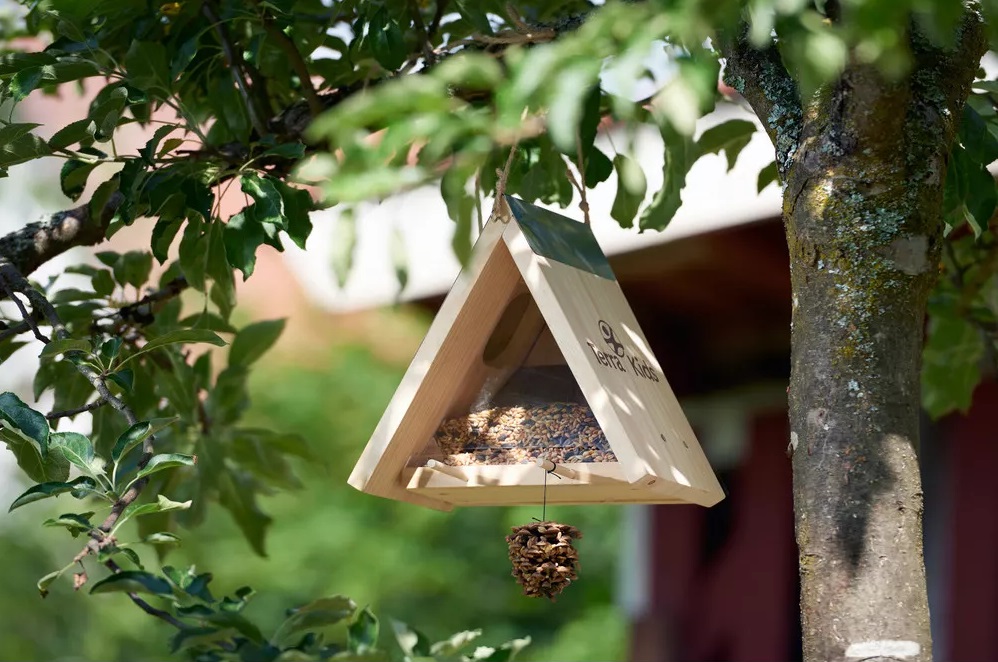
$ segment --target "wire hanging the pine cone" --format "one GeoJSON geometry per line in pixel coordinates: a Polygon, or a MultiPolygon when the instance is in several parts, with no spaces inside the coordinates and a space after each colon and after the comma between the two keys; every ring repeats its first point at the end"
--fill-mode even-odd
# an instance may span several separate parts
{"type": "Polygon", "coordinates": [[[506,538],[509,548],[509,556],[513,566],[512,574],[523,587],[524,595],[532,597],[547,597],[553,601],[571,582],[577,579],[580,566],[577,551],[571,543],[583,536],[576,527],[545,520],[513,528],[513,533],[506,538]]]}

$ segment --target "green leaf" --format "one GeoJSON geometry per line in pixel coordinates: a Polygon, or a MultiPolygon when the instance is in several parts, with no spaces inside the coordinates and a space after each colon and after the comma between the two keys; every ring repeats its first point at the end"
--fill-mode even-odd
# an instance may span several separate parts
{"type": "Polygon", "coordinates": [[[48,587],[68,570],[76,564],[72,563],[61,569],[47,574],[37,581],[36,585],[42,597],[48,596],[48,587]]]}
{"type": "Polygon", "coordinates": [[[124,368],[108,375],[108,379],[119,386],[124,392],[129,393],[131,392],[134,384],[134,371],[130,368],[124,368]]]}
{"type": "Polygon", "coordinates": [[[644,230],[651,229],[664,230],[675,215],[681,203],[681,193],[685,183],[686,176],[696,157],[696,146],[689,137],[676,131],[666,122],[660,126],[664,144],[663,186],[642,213],[639,220],[639,229],[644,230]]]}
{"type": "Polygon", "coordinates": [[[102,343],[100,350],[101,357],[107,361],[113,361],[118,355],[123,342],[122,337],[114,337],[102,343]]]}
{"type": "Polygon", "coordinates": [[[512,662],[520,651],[529,646],[532,638],[528,637],[516,639],[506,642],[498,649],[493,650],[487,655],[479,655],[477,649],[472,658],[474,660],[481,660],[484,662],[512,662]]]}
{"type": "Polygon", "coordinates": [[[83,192],[86,187],[87,181],[90,174],[99,163],[97,162],[86,162],[74,159],[70,159],[63,164],[60,175],[60,185],[63,193],[72,200],[77,200],[83,192]]]}
{"type": "Polygon", "coordinates": [[[52,150],[47,143],[29,130],[38,124],[9,124],[0,128],[0,169],[34,160],[51,154],[52,150]]]}
{"type": "Polygon", "coordinates": [[[368,33],[364,41],[365,44],[370,44],[371,51],[375,59],[388,71],[395,71],[404,63],[408,54],[403,34],[399,24],[390,17],[386,9],[382,8],[374,13],[368,27],[368,33]]]}
{"type": "Polygon", "coordinates": [[[117,462],[133,448],[142,443],[149,437],[168,427],[180,419],[178,417],[152,419],[148,421],[142,421],[133,425],[120,435],[112,450],[112,461],[117,462]]]}
{"type": "Polygon", "coordinates": [[[256,203],[256,208],[254,216],[255,220],[260,223],[271,224],[286,230],[286,224],[284,219],[283,198],[272,180],[266,177],[261,177],[253,171],[241,177],[241,190],[250,196],[256,203]]]}
{"type": "Polygon", "coordinates": [[[264,643],[265,638],[257,626],[238,613],[230,611],[220,611],[204,618],[206,621],[214,625],[231,628],[235,630],[254,643],[259,644],[264,643]]]}
{"type": "Polygon", "coordinates": [[[227,250],[224,242],[223,231],[223,224],[216,222],[211,224],[209,231],[209,240],[206,268],[206,272],[213,282],[212,295],[211,299],[218,307],[220,315],[227,321],[236,302],[235,283],[231,264],[227,259],[227,250]]]}
{"type": "Polygon", "coordinates": [[[757,192],[760,193],[768,186],[772,183],[778,182],[779,180],[777,163],[774,160],[768,165],[762,168],[759,173],[757,183],[757,192]]]}
{"type": "Polygon", "coordinates": [[[30,488],[15,499],[9,508],[9,512],[15,509],[33,502],[57,496],[72,491],[79,486],[86,484],[93,485],[93,481],[87,477],[81,477],[71,482],[48,482],[35,485],[30,488]]]}
{"type": "Polygon", "coordinates": [[[89,353],[93,350],[90,341],[82,339],[66,338],[67,339],[54,340],[46,344],[43,348],[39,356],[42,357],[51,357],[69,352],[78,351],[89,353]]]}
{"type": "Polygon", "coordinates": [[[562,153],[572,155],[576,154],[580,133],[580,127],[584,113],[584,103],[598,77],[600,70],[600,60],[578,59],[560,71],[550,83],[552,87],[548,123],[550,138],[562,153]]]}
{"type": "Polygon", "coordinates": [[[739,119],[733,119],[714,126],[706,130],[697,141],[697,146],[701,154],[719,154],[722,150],[726,154],[729,171],[733,168],[741,151],[750,141],[756,130],[756,125],[750,121],[739,119]]]}
{"type": "Polygon", "coordinates": [[[190,508],[192,504],[191,500],[184,502],[175,502],[161,495],[157,495],[157,502],[153,503],[137,504],[133,503],[126,508],[118,522],[115,526],[115,529],[120,528],[128,519],[158,513],[180,510],[186,510],[190,508]]]}
{"type": "Polygon", "coordinates": [[[0,429],[0,440],[4,441],[14,455],[18,465],[30,479],[39,482],[58,482],[67,480],[70,472],[68,461],[60,453],[43,453],[36,442],[8,428],[0,429]]]}
{"type": "Polygon", "coordinates": [[[332,253],[332,267],[337,280],[337,284],[341,288],[345,287],[351,271],[357,242],[356,219],[352,209],[345,209],[336,217],[332,253]]]}
{"type": "Polygon", "coordinates": [[[402,622],[392,619],[391,623],[395,636],[400,648],[406,656],[428,657],[431,655],[430,648],[430,641],[425,635],[402,622]]]}
{"type": "Polygon", "coordinates": [[[88,117],[96,123],[95,139],[99,141],[106,141],[110,139],[120,120],[128,100],[128,91],[121,83],[114,83],[102,89],[92,103],[88,117]]]}
{"type": "Polygon", "coordinates": [[[8,91],[14,102],[18,103],[25,98],[41,83],[43,74],[42,66],[23,69],[13,76],[8,85],[8,91]]]}
{"type": "Polygon", "coordinates": [[[979,329],[962,317],[935,314],[930,321],[928,337],[923,351],[922,382],[922,400],[926,411],[935,419],[954,411],[967,412],[971,406],[973,393],[981,378],[980,363],[984,355],[984,343],[979,329]]]}
{"type": "Polygon", "coordinates": [[[309,213],[315,209],[315,204],[310,193],[306,190],[292,187],[280,180],[274,179],[272,182],[280,193],[283,203],[283,211],[286,221],[285,229],[293,242],[301,249],[305,250],[307,240],[313,228],[309,213]]]}
{"type": "Polygon", "coordinates": [[[50,436],[50,452],[57,450],[63,454],[69,462],[88,475],[95,477],[103,471],[103,461],[95,457],[93,443],[84,435],[74,432],[53,432],[50,436]]]}
{"type": "Polygon", "coordinates": [[[124,359],[120,365],[123,365],[129,361],[141,355],[162,347],[173,344],[186,343],[206,343],[217,346],[225,346],[225,342],[213,332],[203,329],[181,329],[166,333],[151,340],[140,349],[124,359]]]}
{"type": "Polygon", "coordinates": [[[168,259],[169,250],[184,222],[183,218],[175,218],[161,217],[156,223],[153,229],[151,237],[150,245],[153,255],[161,265],[168,259]]]}
{"type": "Polygon", "coordinates": [[[483,35],[492,35],[493,31],[485,11],[483,10],[482,3],[478,0],[456,0],[456,4],[460,15],[472,25],[476,31],[483,35]]]}
{"type": "Polygon", "coordinates": [[[647,191],[647,180],[640,165],[625,155],[619,154],[615,157],[613,164],[617,174],[617,189],[610,215],[622,228],[630,228],[644,198],[647,191]]]}
{"type": "Polygon", "coordinates": [[[277,319],[278,320],[263,321],[248,325],[239,331],[233,339],[227,363],[231,366],[248,366],[257,361],[277,340],[285,328],[285,319],[277,319]]]}
{"type": "Polygon", "coordinates": [[[95,121],[89,118],[85,118],[73,122],[56,132],[48,141],[50,149],[57,150],[66,148],[76,143],[87,144],[92,143],[97,129],[97,125],[95,121]]]}
{"type": "Polygon", "coordinates": [[[188,627],[177,632],[170,640],[170,651],[174,654],[183,649],[188,648],[204,646],[208,646],[217,642],[225,641],[231,638],[232,630],[228,628],[206,627],[188,627]]]}
{"type": "Polygon", "coordinates": [[[50,431],[48,423],[44,415],[30,408],[14,394],[10,392],[0,393],[0,423],[6,428],[22,437],[35,443],[43,454],[47,453],[50,431]]]}
{"type": "Polygon", "coordinates": [[[613,171],[613,164],[607,156],[597,148],[593,147],[586,158],[585,164],[584,185],[588,188],[593,188],[598,184],[607,180],[613,171]]]}
{"type": "Polygon", "coordinates": [[[257,250],[265,242],[266,238],[263,226],[257,218],[258,205],[252,204],[230,218],[224,229],[224,240],[226,262],[242,272],[244,281],[251,276],[255,268],[257,250]]]}
{"type": "Polygon", "coordinates": [[[348,626],[348,647],[353,652],[362,654],[376,649],[379,630],[379,622],[369,608],[365,607],[348,626]]]}
{"type": "Polygon", "coordinates": [[[128,73],[130,83],[138,88],[151,92],[158,92],[164,95],[169,95],[171,87],[171,79],[170,68],[165,46],[159,42],[145,42],[133,41],[125,56],[124,63],[128,73]]]}
{"type": "Polygon", "coordinates": [[[106,297],[112,294],[115,288],[115,284],[112,276],[110,272],[106,270],[101,270],[95,275],[91,279],[92,286],[96,295],[100,297],[106,297]]]}
{"type": "Polygon", "coordinates": [[[135,551],[127,547],[123,547],[116,545],[110,545],[99,552],[97,559],[98,563],[103,563],[117,556],[124,556],[140,570],[144,569],[141,559],[135,551]]]}
{"type": "Polygon", "coordinates": [[[141,541],[142,543],[152,545],[171,545],[180,544],[181,540],[179,537],[172,533],[166,532],[157,532],[143,537],[141,541]]]}
{"type": "Polygon", "coordinates": [[[478,629],[466,631],[458,632],[447,639],[436,643],[431,648],[431,655],[439,657],[450,657],[455,655],[475,640],[481,636],[483,630],[478,629]]]}
{"type": "Polygon", "coordinates": [[[175,131],[179,127],[168,124],[163,125],[156,129],[152,137],[146,143],[140,152],[141,155],[148,165],[152,166],[156,165],[156,157],[161,155],[159,148],[160,143],[166,136],[175,131]]]}
{"type": "Polygon", "coordinates": [[[169,595],[173,593],[170,585],[165,579],[144,571],[130,570],[124,570],[116,573],[94,584],[90,590],[91,594],[118,592],[131,593],[143,593],[161,595],[169,595]]]}
{"type": "Polygon", "coordinates": [[[196,463],[196,457],[189,455],[174,453],[168,453],[166,454],[159,454],[152,457],[147,465],[140,470],[133,479],[130,484],[144,477],[163,470],[183,466],[194,466],[196,463]]]}
{"type": "Polygon", "coordinates": [[[441,194],[445,203],[450,217],[456,225],[452,241],[452,247],[461,265],[465,266],[470,258],[472,246],[471,235],[473,223],[473,218],[476,208],[475,198],[467,192],[466,185],[470,174],[467,169],[459,167],[452,167],[446,171],[441,179],[441,194]]]}
{"type": "Polygon", "coordinates": [[[152,268],[152,255],[144,251],[128,251],[120,256],[113,266],[113,272],[115,280],[123,285],[127,284],[137,288],[146,283],[152,268]]]}
{"type": "Polygon", "coordinates": [[[272,521],[270,517],[261,511],[256,501],[253,481],[248,476],[228,470],[217,477],[219,493],[219,502],[231,515],[256,553],[261,556],[266,556],[264,545],[266,531],[272,521]]]}
{"type": "Polygon", "coordinates": [[[75,537],[80,533],[86,532],[95,527],[89,520],[95,514],[92,510],[87,512],[78,514],[72,513],[61,514],[56,518],[51,518],[47,519],[43,522],[43,526],[50,527],[63,527],[69,530],[75,537]]]}
{"type": "Polygon", "coordinates": [[[282,624],[274,635],[274,641],[287,641],[288,637],[294,634],[316,630],[334,625],[350,617],[357,609],[357,605],[349,598],[338,594],[328,598],[320,598],[294,610],[282,624]]]}

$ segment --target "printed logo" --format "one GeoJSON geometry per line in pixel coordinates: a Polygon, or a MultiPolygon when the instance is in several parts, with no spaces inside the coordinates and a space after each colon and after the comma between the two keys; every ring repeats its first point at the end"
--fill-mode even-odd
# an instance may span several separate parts
{"type": "Polygon", "coordinates": [[[600,335],[610,351],[604,351],[600,349],[592,342],[587,340],[587,344],[592,351],[597,362],[605,367],[627,373],[626,365],[630,365],[631,371],[636,375],[655,382],[660,382],[656,371],[643,359],[633,354],[629,355],[612,328],[609,323],[603,320],[599,320],[598,325],[600,335]]]}
{"type": "Polygon", "coordinates": [[[609,345],[615,354],[619,357],[623,357],[625,353],[623,344],[618,341],[612,328],[605,320],[599,320],[599,328],[602,336],[607,345],[609,345]]]}

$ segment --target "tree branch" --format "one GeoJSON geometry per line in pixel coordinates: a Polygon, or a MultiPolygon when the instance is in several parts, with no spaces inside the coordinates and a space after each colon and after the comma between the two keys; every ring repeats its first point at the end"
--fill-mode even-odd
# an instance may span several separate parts
{"type": "MultiPolygon", "coordinates": [[[[6,258],[20,274],[29,275],[43,264],[74,247],[96,245],[104,240],[107,226],[124,197],[116,191],[97,218],[91,213],[89,204],[57,213],[44,220],[33,223],[0,238],[0,257],[6,258]]],[[[315,100],[303,99],[289,105],[268,121],[254,122],[254,129],[259,136],[271,133],[286,141],[300,141],[312,120],[316,104],[323,111],[334,107],[364,87],[363,81],[317,95],[315,100]]],[[[476,42],[494,51],[512,43],[548,41],[574,31],[583,25],[588,14],[582,13],[565,17],[554,22],[532,26],[523,25],[491,39],[476,42]],[[529,37],[521,33],[528,28],[529,37]]],[[[225,54],[252,118],[260,90],[254,87],[252,96],[246,84],[249,73],[241,68],[245,64],[230,38],[227,27],[210,3],[204,3],[201,10],[214,26],[225,54]]],[[[210,146],[187,154],[188,158],[210,157],[217,158],[229,149],[243,161],[250,151],[242,144],[210,146]]],[[[447,53],[434,54],[433,61],[414,75],[428,71],[442,59],[461,52],[462,45],[451,44],[447,53]]],[[[436,13],[426,31],[436,33],[446,10],[447,0],[439,0],[436,13]]],[[[14,334],[8,329],[0,331],[0,342],[14,334]]],[[[390,74],[367,85],[393,80],[390,74]]],[[[263,117],[269,116],[269,99],[268,109],[263,117]]],[[[258,164],[265,165],[267,161],[261,160],[258,164]]]]}
{"type": "Polygon", "coordinates": [[[253,127],[260,136],[267,135],[265,118],[269,117],[271,112],[269,100],[266,96],[263,81],[258,72],[251,72],[251,67],[245,61],[239,48],[233,43],[226,24],[220,17],[211,2],[203,2],[202,13],[212,25],[219,41],[226,60],[232,70],[233,78],[242,96],[253,127]]]}
{"type": "Polygon", "coordinates": [[[776,150],[776,159],[781,176],[786,174],[797,148],[803,123],[803,112],[799,91],[796,84],[784,65],[775,44],[771,43],[759,50],[749,42],[747,23],[742,22],[734,32],[718,31],[717,43],[725,61],[724,82],[740,93],[748,102],[762,123],[776,150]]]}
{"type": "MultiPolygon", "coordinates": [[[[43,317],[51,327],[56,339],[64,339],[69,337],[69,333],[52,305],[41,292],[32,287],[11,262],[0,256],[0,284],[13,299],[14,293],[21,293],[27,298],[32,307],[32,313],[43,317]]],[[[86,546],[73,558],[77,563],[90,554],[98,554],[111,540],[109,534],[127,507],[136,501],[149,480],[148,476],[135,481],[129,489],[115,501],[109,514],[97,529],[92,530],[86,546]]],[[[120,399],[111,393],[103,375],[87,364],[81,362],[75,364],[79,372],[88,380],[98,393],[99,398],[121,413],[130,426],[137,423],[138,419],[132,409],[120,399]]],[[[143,454],[138,463],[140,469],[147,465],[154,453],[155,436],[151,435],[144,440],[142,447],[143,454]]],[[[84,575],[78,582],[86,581],[84,575]]]]}
{"type": "Polygon", "coordinates": [[[95,325],[100,321],[118,319],[139,324],[150,324],[153,316],[153,304],[169,300],[177,296],[189,287],[187,279],[183,276],[172,279],[162,289],[151,292],[135,302],[122,307],[114,312],[95,320],[95,325]]]}
{"type": "Polygon", "coordinates": [[[278,46],[288,58],[291,65],[300,80],[301,90],[312,116],[318,115],[322,111],[323,107],[313,83],[306,63],[296,45],[274,22],[272,17],[264,11],[262,18],[262,23],[268,36],[275,41],[278,46]]]}
{"type": "Polygon", "coordinates": [[[50,421],[65,417],[70,417],[97,409],[108,402],[102,397],[98,397],[98,399],[88,404],[73,409],[62,411],[49,413],[46,417],[50,421]]]}
{"type": "Polygon", "coordinates": [[[104,240],[107,226],[124,198],[120,193],[115,193],[98,216],[93,215],[88,204],[53,214],[49,218],[29,224],[0,238],[0,258],[6,259],[19,274],[30,274],[43,264],[73,247],[96,245],[104,240]]]}

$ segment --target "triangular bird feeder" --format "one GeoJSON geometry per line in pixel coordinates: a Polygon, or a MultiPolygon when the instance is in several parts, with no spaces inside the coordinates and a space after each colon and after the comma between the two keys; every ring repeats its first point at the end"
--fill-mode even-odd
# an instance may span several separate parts
{"type": "Polygon", "coordinates": [[[364,492],[446,511],[455,505],[497,505],[551,503],[688,503],[710,506],[724,498],[720,486],[589,226],[507,196],[508,212],[486,226],[476,244],[471,260],[446,298],[348,482],[364,492]]]}

